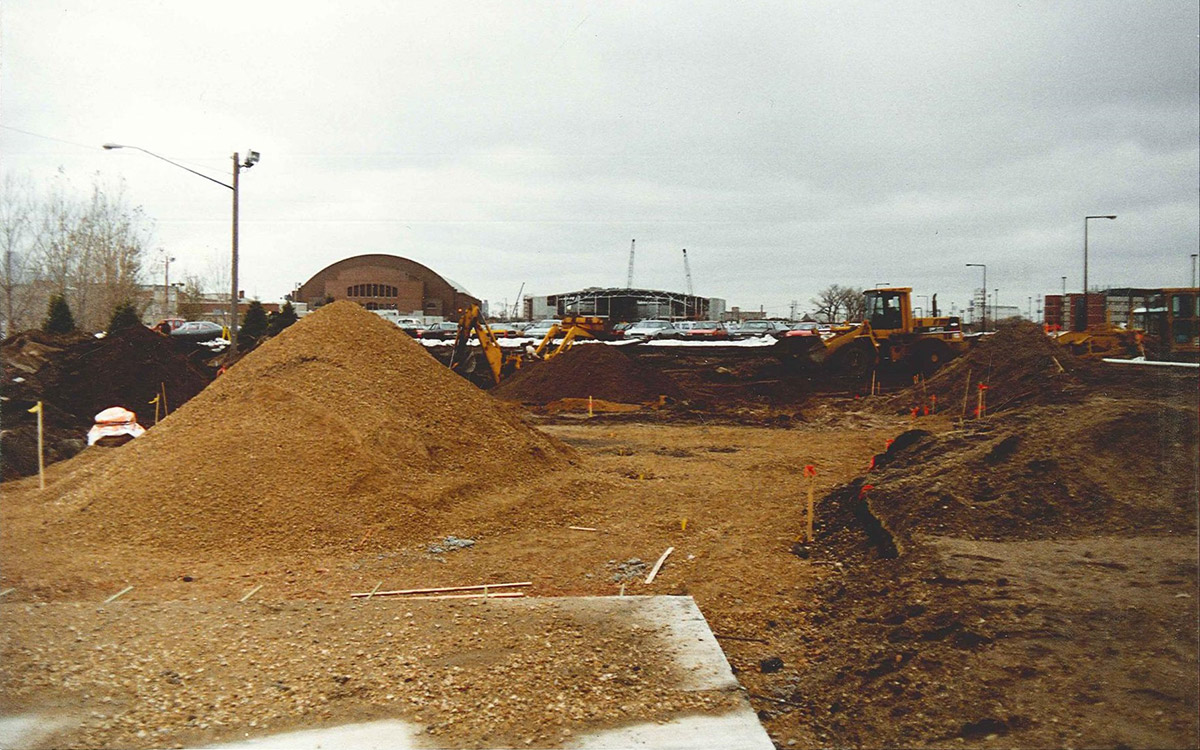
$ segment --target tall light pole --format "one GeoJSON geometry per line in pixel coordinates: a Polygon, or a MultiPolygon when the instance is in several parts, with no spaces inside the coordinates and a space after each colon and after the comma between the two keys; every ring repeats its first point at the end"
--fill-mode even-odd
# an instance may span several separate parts
{"type": "Polygon", "coordinates": [[[966,267],[979,267],[983,269],[983,284],[984,302],[982,320],[982,331],[986,333],[987,325],[986,282],[986,264],[978,263],[967,263],[966,267]]]}
{"type": "Polygon", "coordinates": [[[1192,287],[1198,287],[1197,272],[1197,258],[1200,257],[1200,254],[1194,253],[1190,255],[1192,263],[1192,287]]]}
{"type": "Polygon", "coordinates": [[[238,344],[237,337],[238,311],[238,247],[239,225],[238,220],[239,176],[241,169],[248,169],[260,160],[260,153],[249,149],[243,161],[237,152],[232,154],[233,169],[232,184],[228,184],[147,150],[141,147],[127,144],[105,143],[102,147],[107,150],[126,148],[137,150],[231,190],[232,194],[232,240],[231,265],[230,326],[230,344],[228,357],[236,356],[238,344]]]}
{"type": "Polygon", "coordinates": [[[1067,277],[1062,275],[1061,279],[1062,283],[1062,293],[1064,304],[1066,299],[1066,281],[1067,277]]]}
{"type": "Polygon", "coordinates": [[[1083,304],[1082,329],[1087,327],[1088,320],[1088,220],[1101,219],[1115,220],[1117,215],[1091,215],[1085,217],[1084,246],[1083,283],[1083,304]]]}
{"type": "Polygon", "coordinates": [[[169,317],[170,313],[169,298],[170,294],[169,273],[169,267],[171,262],[175,261],[174,257],[164,253],[164,318],[169,317]]]}

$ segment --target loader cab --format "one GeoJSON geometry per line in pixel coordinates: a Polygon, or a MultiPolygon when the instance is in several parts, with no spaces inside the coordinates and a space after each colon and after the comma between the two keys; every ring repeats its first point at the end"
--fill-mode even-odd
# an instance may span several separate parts
{"type": "Polygon", "coordinates": [[[1150,336],[1146,346],[1148,356],[1159,359],[1186,361],[1200,361],[1200,288],[1169,288],[1158,290],[1147,301],[1146,306],[1132,311],[1133,325],[1150,336]]]}
{"type": "Polygon", "coordinates": [[[909,304],[911,288],[871,289],[864,293],[865,297],[866,319],[872,330],[879,332],[888,331],[902,331],[906,332],[911,330],[911,308],[909,304]]]}

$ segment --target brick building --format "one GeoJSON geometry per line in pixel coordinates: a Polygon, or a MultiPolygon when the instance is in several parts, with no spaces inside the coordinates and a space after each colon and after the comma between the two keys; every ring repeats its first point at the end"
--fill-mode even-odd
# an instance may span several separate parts
{"type": "Polygon", "coordinates": [[[382,254],[368,254],[351,257],[332,264],[319,272],[296,290],[290,297],[294,301],[305,303],[313,310],[329,301],[345,299],[356,302],[371,310],[395,310],[402,314],[430,318],[456,318],[459,310],[481,302],[455,282],[444,278],[422,264],[398,256],[382,254]]]}

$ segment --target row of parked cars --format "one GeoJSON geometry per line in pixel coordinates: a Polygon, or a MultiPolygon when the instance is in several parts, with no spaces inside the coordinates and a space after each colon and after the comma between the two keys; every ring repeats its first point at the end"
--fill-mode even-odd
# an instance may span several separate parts
{"type": "MultiPolygon", "coordinates": [[[[804,322],[791,325],[776,320],[752,320],[726,323],[718,321],[688,321],[644,320],[633,324],[620,324],[614,327],[614,332],[619,338],[634,339],[716,340],[740,340],[765,337],[781,338],[795,336],[820,336],[823,332],[817,323],[804,322]]],[[[824,325],[826,333],[829,327],[824,325]]]]}
{"type": "MultiPolygon", "coordinates": [[[[611,331],[616,338],[630,340],[739,340],[769,336],[776,338],[796,336],[819,336],[828,332],[829,326],[806,322],[790,325],[774,320],[750,320],[739,323],[726,323],[718,321],[673,321],[662,319],[649,319],[631,323],[619,323],[611,331]]],[[[547,319],[539,321],[522,323],[488,323],[496,337],[543,339],[553,326],[563,324],[560,319],[547,319]]],[[[457,336],[457,322],[447,321],[426,325],[416,318],[399,320],[396,324],[412,336],[424,339],[451,340],[457,336]]]]}

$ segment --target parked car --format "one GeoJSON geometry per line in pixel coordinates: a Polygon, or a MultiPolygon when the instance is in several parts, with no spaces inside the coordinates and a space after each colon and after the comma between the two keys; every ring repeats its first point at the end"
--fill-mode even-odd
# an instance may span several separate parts
{"type": "Polygon", "coordinates": [[[743,339],[768,336],[781,337],[787,330],[786,326],[777,321],[769,320],[750,320],[742,322],[738,329],[731,333],[732,338],[743,339]]]}
{"type": "Polygon", "coordinates": [[[801,322],[794,325],[784,333],[784,337],[820,337],[819,325],[815,322],[801,322]]]}
{"type": "Polygon", "coordinates": [[[722,323],[718,321],[694,321],[688,329],[684,331],[683,338],[686,340],[723,340],[730,338],[730,333],[722,323]]]}
{"type": "Polygon", "coordinates": [[[420,338],[426,327],[422,320],[415,318],[402,318],[396,321],[396,325],[404,332],[414,338],[420,338]]]}
{"type": "Polygon", "coordinates": [[[448,340],[456,338],[458,329],[458,323],[454,321],[443,321],[434,324],[426,328],[419,336],[423,339],[448,340]]]}
{"type": "Polygon", "coordinates": [[[522,336],[529,337],[539,341],[547,335],[552,327],[561,325],[562,321],[558,319],[545,319],[539,321],[522,332],[522,336]]]}
{"type": "Polygon", "coordinates": [[[210,321],[188,321],[180,324],[172,330],[170,335],[172,339],[193,342],[206,342],[221,338],[224,330],[222,326],[210,321]]]}
{"type": "Polygon", "coordinates": [[[162,320],[152,326],[148,326],[153,330],[155,330],[165,335],[169,335],[180,326],[187,322],[184,318],[169,317],[162,320]]]}
{"type": "Polygon", "coordinates": [[[613,325],[611,331],[614,338],[623,338],[625,330],[626,330],[634,324],[627,322],[622,322],[613,325]]]}
{"type": "Polygon", "coordinates": [[[668,339],[676,339],[680,337],[680,332],[669,320],[643,320],[624,330],[624,339],[643,339],[647,340],[668,339]]]}
{"type": "Polygon", "coordinates": [[[494,336],[498,338],[511,338],[523,335],[520,329],[512,324],[499,322],[492,322],[487,324],[494,336]]]}

